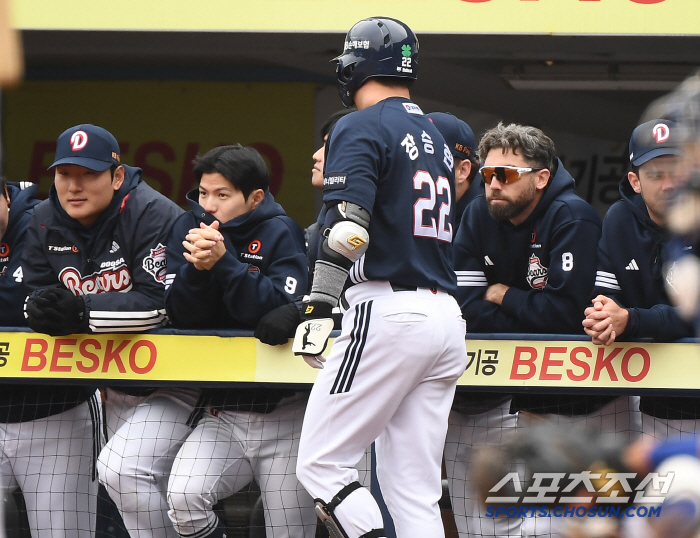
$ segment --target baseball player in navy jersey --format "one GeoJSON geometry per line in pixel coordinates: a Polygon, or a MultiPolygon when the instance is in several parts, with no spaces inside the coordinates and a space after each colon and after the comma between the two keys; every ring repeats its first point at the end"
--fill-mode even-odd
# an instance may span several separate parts
{"type": "MultiPolygon", "coordinates": [[[[167,320],[163,304],[165,288],[165,247],[170,227],[183,210],[143,182],[141,169],[122,164],[118,142],[106,129],[90,124],[81,124],[66,130],[58,137],[55,162],[50,167],[56,175],[47,200],[36,206],[28,231],[23,263],[26,285],[31,292],[26,305],[29,326],[34,330],[54,335],[81,333],[137,332],[161,326],[167,320]]],[[[191,389],[131,387],[109,388],[103,390],[108,442],[100,454],[97,467],[100,479],[117,506],[131,536],[166,536],[166,528],[174,531],[163,509],[161,521],[150,517],[153,505],[166,507],[164,479],[177,449],[172,447],[189,431],[186,421],[198,398],[198,390],[191,389]]]]}
{"type": "MultiPolygon", "coordinates": [[[[205,327],[249,329],[256,326],[261,317],[276,307],[287,304],[306,289],[308,272],[302,231],[270,194],[268,172],[263,159],[253,148],[238,145],[217,147],[195,160],[194,173],[201,184],[187,195],[192,211],[184,214],[175,224],[168,247],[168,288],[166,292],[166,307],[175,326],[185,328],[205,327]]],[[[182,446],[173,465],[168,488],[169,515],[179,536],[223,538],[225,527],[212,509],[215,504],[255,479],[260,487],[268,538],[312,538],[317,527],[313,501],[294,475],[297,450],[308,392],[277,388],[233,388],[204,391],[208,401],[202,418],[182,446]]],[[[236,357],[220,357],[234,362],[236,357]]]]}
{"type": "MultiPolygon", "coordinates": [[[[643,123],[634,129],[629,146],[631,169],[620,183],[621,200],[615,203],[607,212],[598,251],[598,269],[593,292],[593,305],[585,310],[584,329],[596,345],[611,345],[614,341],[638,337],[650,337],[657,341],[673,341],[694,335],[693,326],[680,317],[668,297],[665,286],[674,286],[675,268],[673,264],[666,265],[672,239],[666,227],[668,209],[676,190],[676,172],[680,159],[680,128],[674,121],[656,119],[643,123]]],[[[695,435],[700,424],[700,398],[643,396],[640,402],[642,429],[644,433],[660,438],[695,435]]],[[[691,242],[685,241],[686,253],[695,249],[691,242]]]]}
{"type": "MultiPolygon", "coordinates": [[[[474,470],[471,463],[476,448],[506,443],[515,433],[517,414],[510,414],[511,395],[507,394],[457,390],[450,415],[444,457],[452,508],[460,537],[520,537],[520,518],[490,518],[484,516],[485,509],[480,505],[472,477],[474,470]]],[[[436,112],[428,115],[445,139],[455,158],[455,177],[458,218],[455,224],[455,230],[459,225],[464,210],[471,201],[484,192],[484,187],[478,172],[478,162],[475,139],[471,128],[463,121],[450,114],[436,112]]]]}
{"type": "Polygon", "coordinates": [[[417,77],[418,41],[410,28],[395,19],[379,17],[362,20],[347,33],[343,55],[336,58],[340,95],[345,106],[355,104],[359,110],[340,119],[327,140],[324,179],[324,200],[327,209],[320,256],[316,263],[313,286],[292,349],[320,371],[312,389],[302,431],[297,472],[300,481],[316,500],[317,513],[334,537],[373,538],[385,536],[380,510],[370,492],[358,484],[355,463],[376,438],[377,476],[398,535],[404,538],[445,536],[437,502],[441,496],[441,461],[449,411],[456,384],[466,365],[465,325],[454,297],[455,285],[451,249],[454,202],[453,158],[440,133],[409,96],[410,82],[417,77]],[[322,355],[332,328],[331,311],[337,304],[349,273],[353,285],[345,293],[346,308],[340,333],[327,360],[322,355]]]}
{"type": "MultiPolygon", "coordinates": [[[[19,489],[22,493],[27,511],[30,532],[33,537],[92,537],[95,529],[95,506],[97,486],[94,471],[96,443],[93,433],[98,421],[98,406],[94,390],[77,386],[61,386],[2,384],[0,388],[0,494],[4,497],[19,489]]],[[[22,258],[28,225],[35,207],[37,186],[26,183],[8,183],[0,177],[0,326],[27,327],[23,307],[26,296],[22,258]]]]}

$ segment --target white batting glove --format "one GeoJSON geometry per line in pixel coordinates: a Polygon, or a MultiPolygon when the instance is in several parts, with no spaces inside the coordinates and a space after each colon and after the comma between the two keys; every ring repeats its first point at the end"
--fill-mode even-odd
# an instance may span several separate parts
{"type": "Polygon", "coordinates": [[[327,346],[328,339],[334,327],[334,322],[331,316],[331,306],[327,303],[312,302],[314,303],[303,303],[303,316],[307,317],[297,328],[292,346],[292,350],[295,355],[301,355],[310,366],[317,369],[322,369],[325,358],[321,355],[327,346]]]}

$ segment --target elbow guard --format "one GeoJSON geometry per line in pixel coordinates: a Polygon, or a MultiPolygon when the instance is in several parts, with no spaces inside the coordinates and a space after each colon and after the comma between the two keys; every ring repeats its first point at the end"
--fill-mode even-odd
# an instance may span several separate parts
{"type": "Polygon", "coordinates": [[[368,228],[370,221],[369,212],[354,203],[342,202],[329,207],[326,217],[325,226],[323,232],[324,239],[322,247],[322,258],[341,266],[347,269],[366,252],[369,242],[368,228]]]}

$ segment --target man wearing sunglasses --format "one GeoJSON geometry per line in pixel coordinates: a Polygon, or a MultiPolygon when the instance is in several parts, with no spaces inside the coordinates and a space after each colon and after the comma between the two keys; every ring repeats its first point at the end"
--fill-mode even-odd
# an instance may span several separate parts
{"type": "MultiPolygon", "coordinates": [[[[480,171],[486,191],[468,206],[462,218],[462,225],[455,240],[455,265],[458,282],[458,299],[470,333],[531,333],[582,334],[581,313],[589,303],[589,288],[595,281],[597,244],[601,234],[601,222],[594,209],[576,194],[574,180],[556,156],[553,141],[540,130],[529,126],[500,124],[485,133],[479,144],[479,156],[483,164],[480,171]]],[[[605,430],[615,431],[614,411],[605,409],[615,397],[531,394],[515,394],[510,409],[511,414],[519,412],[518,428],[534,420],[533,415],[552,414],[562,423],[592,420],[596,417],[605,430]],[[601,414],[612,417],[609,424],[600,418],[601,414]]],[[[537,524],[537,532],[549,533],[546,518],[528,518],[523,524],[523,535],[528,535],[527,525],[537,524]]],[[[501,424],[488,423],[493,436],[501,424]]]]}

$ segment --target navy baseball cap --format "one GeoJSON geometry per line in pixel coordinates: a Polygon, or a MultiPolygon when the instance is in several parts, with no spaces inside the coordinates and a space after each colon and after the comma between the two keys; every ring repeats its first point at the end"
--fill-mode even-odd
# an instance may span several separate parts
{"type": "Polygon", "coordinates": [[[644,123],[636,127],[633,132],[630,140],[629,147],[630,161],[633,166],[640,166],[645,163],[654,158],[665,155],[682,155],[679,138],[680,132],[678,124],[668,120],[656,119],[644,123]]]}
{"type": "Polygon", "coordinates": [[[432,121],[444,138],[454,157],[461,159],[468,159],[476,163],[475,139],[473,132],[469,125],[450,113],[435,112],[426,115],[432,121]]]}
{"type": "Polygon", "coordinates": [[[118,143],[114,136],[105,129],[91,124],[81,124],[68,129],[61,134],[57,141],[55,159],[50,169],[62,164],[73,164],[82,166],[95,171],[105,171],[114,165],[120,166],[120,151],[118,143]]]}

